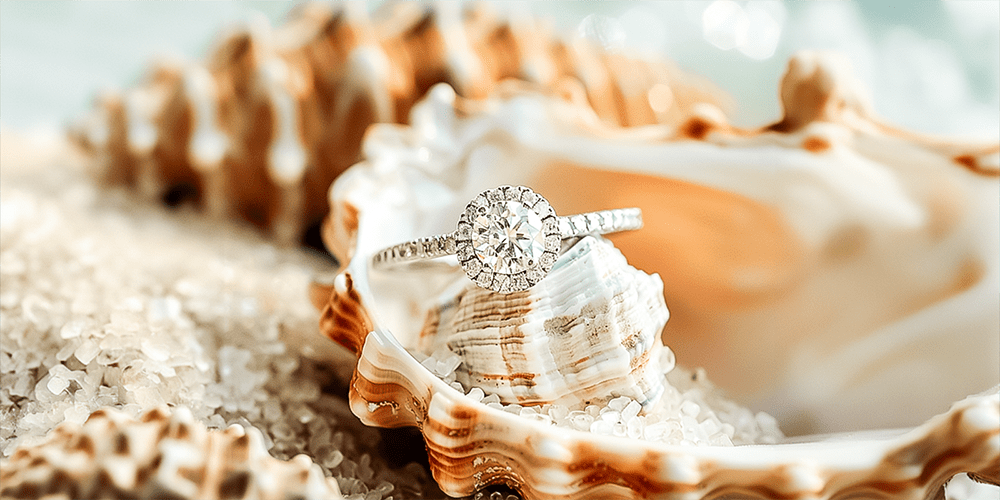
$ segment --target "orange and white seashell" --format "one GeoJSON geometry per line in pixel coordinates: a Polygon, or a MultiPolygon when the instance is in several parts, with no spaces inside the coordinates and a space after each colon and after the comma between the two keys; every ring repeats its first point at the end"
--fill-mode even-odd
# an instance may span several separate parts
{"type": "Polygon", "coordinates": [[[150,410],[136,420],[117,410],[103,409],[94,412],[83,425],[64,423],[52,431],[43,443],[19,448],[0,464],[0,495],[4,498],[130,498],[145,499],[166,498],[189,499],[245,498],[269,499],[302,498],[341,499],[337,481],[324,477],[320,467],[303,454],[285,462],[269,456],[258,429],[233,425],[224,430],[211,430],[195,420],[187,409],[165,407],[150,410]]]}
{"type": "Polygon", "coordinates": [[[728,125],[716,108],[698,107],[677,125],[623,129],[604,124],[582,100],[573,103],[516,89],[501,90],[485,101],[459,99],[448,87],[437,87],[413,110],[411,127],[376,126],[367,134],[366,160],[345,172],[330,189],[331,215],[323,229],[324,242],[344,266],[328,288],[317,288],[313,301],[323,309],[322,332],[360,355],[350,394],[353,412],[371,426],[418,426],[425,437],[433,473],[444,491],[461,496],[491,484],[507,484],[529,498],[718,498],[733,494],[757,498],[930,497],[955,473],[967,472],[994,482],[1000,467],[1000,397],[997,386],[1000,315],[997,304],[1000,145],[942,141],[894,129],[872,117],[861,92],[836,56],[804,52],[792,58],[781,89],[786,115],[774,125],[745,131],[728,125]],[[748,447],[683,447],[601,436],[551,426],[492,408],[453,389],[409,353],[420,344],[428,313],[465,278],[456,260],[445,266],[374,270],[370,257],[387,245],[449,231],[468,200],[485,189],[503,184],[532,186],[563,214],[638,205],[643,211],[645,229],[609,237],[636,268],[661,275],[672,318],[662,336],[681,364],[700,366],[741,401],[773,413],[791,434],[840,433],[837,438],[803,437],[772,445],[748,447]],[[877,428],[906,428],[902,431],[857,432],[877,428]]]}
{"type": "Polygon", "coordinates": [[[156,63],[147,80],[124,95],[105,95],[77,132],[79,141],[95,154],[98,175],[107,182],[132,186],[147,197],[166,196],[171,203],[192,196],[212,214],[234,214],[270,230],[283,242],[293,241],[328,212],[326,191],[336,175],[361,158],[361,140],[370,123],[405,122],[413,105],[434,83],[447,82],[462,96],[485,97],[502,79],[521,79],[553,92],[580,92],[602,119],[620,126],[675,122],[700,102],[719,104],[719,95],[711,86],[684,74],[666,62],[644,60],[602,51],[582,41],[562,41],[536,19],[497,14],[481,3],[461,6],[444,3],[431,6],[400,2],[389,5],[370,19],[363,6],[347,3],[334,6],[312,3],[301,5],[288,22],[272,31],[265,20],[225,35],[205,64],[156,63]]]}

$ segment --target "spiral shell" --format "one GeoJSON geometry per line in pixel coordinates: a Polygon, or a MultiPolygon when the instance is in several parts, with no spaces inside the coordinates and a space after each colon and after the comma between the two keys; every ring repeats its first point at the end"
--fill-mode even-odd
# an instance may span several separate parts
{"type": "Polygon", "coordinates": [[[442,304],[430,310],[420,338],[431,344],[427,351],[432,353],[440,343],[464,360],[457,372],[457,381],[466,387],[479,387],[507,402],[525,405],[559,404],[564,405],[605,401],[613,397],[627,396],[643,403],[654,401],[663,390],[663,371],[659,362],[663,346],[659,336],[669,316],[662,294],[663,285],[658,276],[645,274],[628,265],[621,253],[604,238],[585,237],[559,258],[547,277],[529,290],[512,294],[491,293],[470,282],[456,296],[448,296],[442,304]]]}
{"type": "Polygon", "coordinates": [[[77,499],[98,498],[147,499],[166,498],[206,500],[224,498],[284,499],[289,498],[341,498],[337,482],[324,476],[320,468],[303,454],[287,462],[272,458],[264,447],[261,434],[257,429],[233,425],[224,430],[211,430],[195,420],[187,409],[162,407],[148,411],[137,420],[117,410],[103,409],[94,412],[83,425],[65,423],[54,429],[42,444],[20,448],[0,464],[0,495],[4,498],[58,498],[77,499]]]}
{"type": "Polygon", "coordinates": [[[172,203],[192,197],[212,215],[235,214],[273,232],[280,241],[292,242],[327,213],[326,190],[337,175],[360,158],[361,139],[370,123],[407,121],[411,107],[434,83],[447,82],[462,96],[486,97],[502,79],[516,78],[552,92],[574,93],[587,101],[606,122],[622,125],[674,123],[699,102],[719,103],[711,86],[683,74],[666,62],[642,60],[598,49],[582,41],[568,42],[554,36],[541,22],[520,16],[499,16],[482,3],[461,7],[445,3],[428,6],[399,1],[370,19],[360,6],[349,4],[328,5],[311,3],[300,6],[289,21],[273,31],[261,22],[226,35],[205,64],[156,63],[144,83],[122,95],[109,94],[100,98],[94,114],[78,126],[77,141],[94,154],[97,173],[105,182],[131,186],[146,197],[163,197],[172,203]]]}

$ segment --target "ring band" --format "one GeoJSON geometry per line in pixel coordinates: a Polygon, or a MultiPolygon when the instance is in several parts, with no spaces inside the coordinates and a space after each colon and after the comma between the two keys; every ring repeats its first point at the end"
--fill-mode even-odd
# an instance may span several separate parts
{"type": "Polygon", "coordinates": [[[614,209],[569,216],[557,216],[545,198],[525,186],[501,186],[483,192],[470,202],[459,219],[456,231],[448,234],[427,237],[394,245],[374,253],[372,263],[375,268],[385,268],[396,264],[440,257],[456,254],[467,275],[481,287],[500,293],[511,293],[528,289],[546,276],[558,256],[562,240],[590,234],[602,234],[642,228],[641,210],[637,208],[614,209]]]}

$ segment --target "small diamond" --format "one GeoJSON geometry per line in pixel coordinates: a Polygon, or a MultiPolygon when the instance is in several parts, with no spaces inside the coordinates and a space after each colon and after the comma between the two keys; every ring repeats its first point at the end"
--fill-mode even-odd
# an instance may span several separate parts
{"type": "Polygon", "coordinates": [[[494,279],[490,289],[503,293],[508,293],[512,290],[510,289],[511,281],[510,276],[506,274],[498,274],[500,273],[494,275],[494,279]]]}
{"type": "Polygon", "coordinates": [[[530,285],[534,285],[540,281],[544,278],[546,274],[543,270],[541,266],[537,266],[526,271],[526,278],[530,285]]]}
{"type": "Polygon", "coordinates": [[[600,221],[601,227],[604,227],[610,229],[613,223],[613,219],[611,213],[606,211],[597,212],[598,217],[600,221]]]}
{"type": "Polygon", "coordinates": [[[447,238],[447,236],[444,240],[444,244],[445,252],[452,253],[456,251],[456,242],[454,238],[447,238]]]}
{"type": "Polygon", "coordinates": [[[458,247],[457,254],[459,261],[463,262],[474,258],[475,254],[471,244],[463,244],[458,247]]]}
{"type": "Polygon", "coordinates": [[[553,253],[545,252],[539,260],[539,264],[542,269],[550,269],[554,263],[556,259],[556,255],[553,253]]]}
{"type": "Polygon", "coordinates": [[[493,274],[489,269],[485,269],[480,272],[476,278],[476,282],[480,287],[485,288],[490,288],[493,280],[493,274]]]}
{"type": "Polygon", "coordinates": [[[618,211],[612,211],[612,224],[615,229],[621,227],[624,221],[622,214],[618,211]]]}
{"type": "Polygon", "coordinates": [[[561,239],[559,235],[551,234],[545,237],[545,247],[547,251],[557,252],[559,250],[560,246],[561,239]]]}
{"type": "Polygon", "coordinates": [[[460,223],[456,232],[457,239],[462,240],[469,240],[472,236],[472,225],[464,223],[460,223]]]}
{"type": "Polygon", "coordinates": [[[601,224],[601,220],[599,216],[595,213],[590,213],[586,215],[587,220],[588,232],[596,232],[600,230],[601,224]]]}
{"type": "Polygon", "coordinates": [[[549,235],[558,233],[558,220],[555,216],[551,216],[544,219],[543,222],[543,230],[547,236],[549,235]]]}
{"type": "Polygon", "coordinates": [[[582,215],[574,215],[570,217],[570,224],[573,226],[575,234],[583,234],[587,232],[586,225],[586,218],[582,215]]]}
{"type": "Polygon", "coordinates": [[[526,205],[530,206],[534,206],[538,199],[538,195],[532,191],[526,189],[522,195],[521,199],[526,205]]]}
{"type": "Polygon", "coordinates": [[[470,276],[477,276],[482,269],[482,263],[477,259],[473,258],[463,262],[462,265],[466,272],[470,276]]]}
{"type": "Polygon", "coordinates": [[[519,273],[511,277],[512,281],[511,288],[514,291],[519,291],[524,290],[530,287],[530,285],[527,279],[525,272],[519,273]]]}
{"type": "Polygon", "coordinates": [[[565,236],[572,234],[573,230],[568,218],[562,217],[558,218],[558,219],[558,229],[560,234],[565,236]]]}
{"type": "Polygon", "coordinates": [[[551,207],[547,201],[541,198],[533,207],[537,213],[541,214],[543,218],[553,214],[551,207]]]}

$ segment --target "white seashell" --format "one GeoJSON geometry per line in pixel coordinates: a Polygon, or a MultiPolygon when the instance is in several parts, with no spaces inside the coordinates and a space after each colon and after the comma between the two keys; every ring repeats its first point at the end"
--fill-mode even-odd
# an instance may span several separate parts
{"type": "MultiPolygon", "coordinates": [[[[370,158],[346,171],[330,189],[331,215],[323,229],[328,248],[345,264],[332,284],[313,295],[327,295],[321,326],[324,333],[360,355],[350,394],[352,410],[370,426],[418,426],[425,437],[434,477],[448,494],[465,495],[491,484],[507,484],[528,498],[714,498],[736,495],[764,498],[930,497],[954,474],[966,471],[995,483],[1000,402],[997,389],[956,402],[946,414],[933,416],[950,402],[997,384],[1000,312],[996,303],[1000,201],[996,144],[949,143],[898,131],[873,119],[849,76],[827,55],[805,53],[794,57],[781,88],[787,112],[781,122],[754,130],[737,130],[711,109],[696,110],[678,127],[610,129],[585,107],[530,93],[501,93],[486,101],[466,101],[440,86],[412,114],[413,127],[374,127],[364,148],[370,158]],[[497,400],[467,398],[416,360],[407,349],[418,345],[427,313],[465,277],[454,259],[442,266],[375,271],[368,264],[375,251],[398,242],[451,231],[465,204],[482,190],[502,184],[533,186],[564,214],[633,205],[643,208],[645,230],[610,237],[636,267],[663,276],[672,319],[663,336],[681,364],[703,365],[720,385],[773,413],[796,433],[843,432],[832,437],[800,437],[794,442],[752,447],[678,447],[579,432],[506,412],[497,400]],[[910,430],[858,433],[862,429],[900,427],[910,430]]],[[[592,428],[600,414],[583,413],[578,420],[592,428]]]]}
{"type": "Polygon", "coordinates": [[[604,238],[585,237],[560,257],[547,277],[529,290],[512,294],[492,293],[470,282],[461,291],[430,311],[420,338],[430,343],[425,352],[434,352],[442,343],[464,363],[457,370],[457,381],[465,387],[474,387],[499,396],[501,402],[528,405],[554,404],[571,405],[628,396],[643,403],[654,401],[663,389],[663,372],[659,363],[662,346],[660,334],[668,318],[659,276],[648,275],[628,265],[621,253],[604,238]]]}
{"type": "Polygon", "coordinates": [[[341,498],[337,481],[324,477],[320,468],[303,454],[285,462],[271,457],[266,450],[260,430],[234,425],[224,430],[211,430],[195,420],[185,408],[164,408],[149,410],[138,421],[117,410],[103,409],[94,412],[83,425],[64,423],[52,431],[41,444],[17,448],[9,459],[0,462],[0,494],[4,498],[129,498],[146,499],[165,498],[188,499],[233,498],[283,499],[288,498],[341,498]]]}

